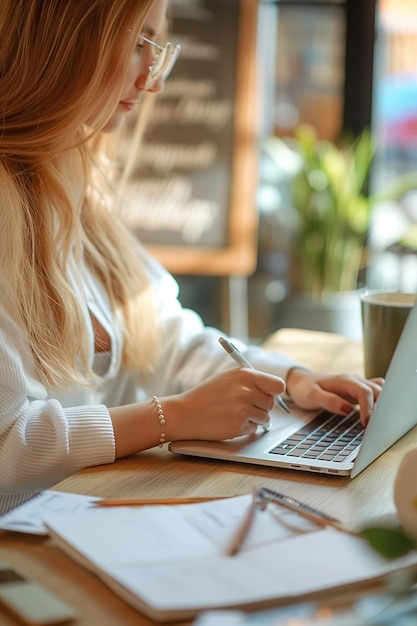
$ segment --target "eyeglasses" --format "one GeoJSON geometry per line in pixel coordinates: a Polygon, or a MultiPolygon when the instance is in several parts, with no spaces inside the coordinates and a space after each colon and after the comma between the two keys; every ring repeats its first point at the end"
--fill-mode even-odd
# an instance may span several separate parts
{"type": "Polygon", "coordinates": [[[145,82],[144,89],[148,90],[152,88],[158,80],[162,79],[165,80],[172,70],[179,56],[181,49],[181,45],[168,42],[163,46],[161,46],[152,40],[140,34],[139,39],[151,45],[156,49],[153,62],[148,68],[148,74],[145,82]]]}

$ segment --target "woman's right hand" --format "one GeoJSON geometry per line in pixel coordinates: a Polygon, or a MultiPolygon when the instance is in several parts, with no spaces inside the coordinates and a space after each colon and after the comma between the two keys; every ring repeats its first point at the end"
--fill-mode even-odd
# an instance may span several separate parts
{"type": "Polygon", "coordinates": [[[275,396],[283,394],[286,383],[279,377],[256,370],[236,367],[213,376],[191,389],[178,395],[160,399],[165,415],[167,440],[193,439],[214,440],[230,439],[242,435],[254,433],[258,425],[266,425],[269,421],[269,413],[275,406],[275,396]]]}

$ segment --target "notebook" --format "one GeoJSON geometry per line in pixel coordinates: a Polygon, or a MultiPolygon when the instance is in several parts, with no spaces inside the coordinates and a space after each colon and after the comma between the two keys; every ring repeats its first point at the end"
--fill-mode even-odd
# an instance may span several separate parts
{"type": "Polygon", "coordinates": [[[296,407],[292,407],[289,416],[278,409],[271,413],[271,429],[266,433],[259,428],[255,434],[221,442],[192,440],[172,442],[168,448],[173,453],[282,468],[341,475],[353,477],[358,474],[417,424],[417,303],[411,310],[387,372],[385,384],[366,429],[361,428],[357,411],[347,418],[314,412],[302,411],[296,407]],[[316,417],[320,422],[313,436],[319,444],[319,453],[310,451],[304,442],[306,431],[310,430],[316,417]],[[326,447],[331,433],[339,438],[334,460],[330,459],[330,453],[326,447]],[[340,431],[345,424],[349,430],[349,435],[340,431]],[[332,416],[338,425],[331,426],[332,416]],[[291,446],[295,443],[297,448],[291,452],[291,446]],[[354,440],[353,444],[348,440],[351,435],[354,440]]]}
{"type": "MultiPolygon", "coordinates": [[[[91,506],[73,514],[51,513],[44,518],[51,541],[82,566],[96,574],[104,583],[124,600],[156,622],[188,621],[203,611],[218,609],[259,610],[285,603],[292,604],[307,599],[328,600],[342,594],[363,593],[364,584],[367,588],[394,580],[410,580],[417,567],[417,552],[413,551],[396,559],[387,559],[379,554],[362,537],[327,526],[317,526],[285,508],[271,505],[257,511],[251,521],[251,527],[237,554],[230,558],[225,552],[252,505],[252,494],[195,504],[103,508],[91,506]]],[[[138,616],[137,621],[129,620],[130,624],[151,624],[138,616]]],[[[312,623],[301,620],[296,623],[312,623]]]]}

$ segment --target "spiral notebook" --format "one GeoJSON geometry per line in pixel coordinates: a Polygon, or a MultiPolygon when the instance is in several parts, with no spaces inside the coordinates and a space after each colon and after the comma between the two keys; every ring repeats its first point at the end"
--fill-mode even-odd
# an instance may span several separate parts
{"type": "Polygon", "coordinates": [[[236,461],[257,465],[265,465],[273,467],[341,475],[353,477],[358,474],[417,424],[417,303],[409,315],[388,370],[384,386],[367,427],[363,429],[359,422],[359,414],[355,412],[345,418],[324,413],[316,413],[301,411],[293,406],[288,416],[277,409],[271,415],[271,428],[266,434],[260,429],[254,434],[226,441],[178,441],[170,444],[169,449],[174,453],[230,461],[236,461]],[[307,446],[305,438],[310,430],[320,450],[313,452],[307,446]],[[328,446],[332,434],[337,437],[335,455],[332,461],[328,446]],[[342,432],[343,425],[347,427],[347,432],[342,432]],[[320,423],[315,428],[314,419],[320,423]]]}

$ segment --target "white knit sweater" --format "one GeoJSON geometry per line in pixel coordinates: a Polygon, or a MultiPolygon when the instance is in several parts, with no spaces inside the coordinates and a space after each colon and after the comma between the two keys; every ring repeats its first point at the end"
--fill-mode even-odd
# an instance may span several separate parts
{"type": "MultiPolygon", "coordinates": [[[[115,460],[115,442],[112,424],[107,408],[149,398],[154,394],[160,396],[175,394],[193,386],[215,372],[233,366],[233,362],[218,344],[219,331],[204,326],[202,320],[194,312],[182,308],[178,300],[178,287],[173,278],[142,250],[142,254],[156,289],[159,314],[166,331],[166,339],[161,365],[145,383],[121,367],[121,333],[101,286],[86,272],[78,271],[78,291],[84,310],[86,323],[90,329],[90,352],[95,371],[102,376],[102,386],[95,392],[78,387],[65,395],[46,388],[39,380],[23,329],[0,304],[0,514],[45,488],[49,488],[78,470],[88,466],[111,463],[115,460]],[[112,354],[94,354],[94,337],[89,311],[95,316],[111,338],[112,354]]],[[[236,340],[237,344],[257,368],[285,377],[287,370],[294,363],[284,356],[267,353],[256,347],[248,348],[236,340]]]]}

